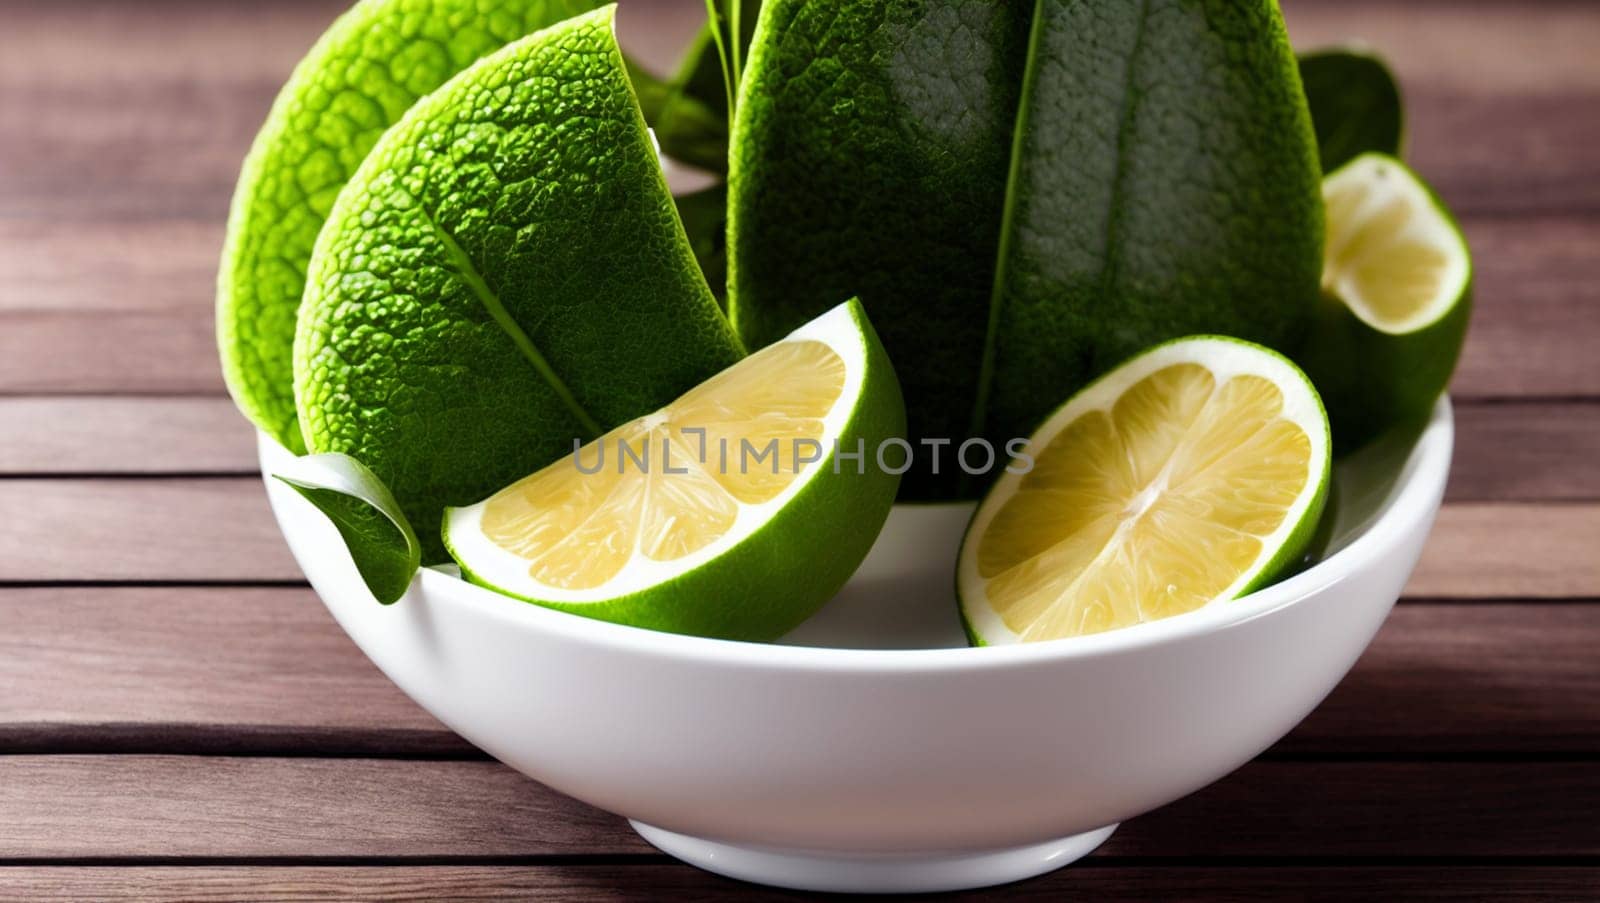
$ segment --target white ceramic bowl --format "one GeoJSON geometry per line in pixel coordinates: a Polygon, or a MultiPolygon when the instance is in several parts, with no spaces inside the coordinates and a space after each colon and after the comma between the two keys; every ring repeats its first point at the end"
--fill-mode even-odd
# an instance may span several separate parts
{"type": "MultiPolygon", "coordinates": [[[[599,622],[511,600],[438,571],[424,570],[400,603],[384,608],[369,596],[331,525],[304,500],[271,479],[267,488],[282,531],[310,581],[342,627],[393,682],[452,729],[511,767],[568,795],[627,817],[648,841],[683,860],[736,878],[805,889],[917,891],[974,887],[1031,876],[1071,862],[1103,841],[1119,822],[1179,798],[1227,774],[1278,740],[1317,705],[1354,663],[1383,621],[1415,565],[1443,494],[1454,439],[1450,406],[1442,399],[1420,435],[1391,438],[1336,468],[1337,527],[1322,562],[1252,596],[1155,623],[1084,638],[1025,646],[965,649],[953,595],[953,564],[971,505],[897,507],[866,563],[837,599],[779,645],[750,644],[665,634],[599,622]]],[[[267,472],[288,453],[264,439],[260,457],[267,472]]]]}

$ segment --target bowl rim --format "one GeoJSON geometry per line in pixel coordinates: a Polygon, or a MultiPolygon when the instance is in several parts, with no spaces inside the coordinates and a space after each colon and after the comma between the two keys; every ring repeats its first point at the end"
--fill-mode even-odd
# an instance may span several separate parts
{"type": "MultiPolygon", "coordinates": [[[[1174,643],[1230,629],[1279,612],[1340,583],[1373,564],[1397,540],[1431,517],[1448,475],[1454,440],[1453,413],[1448,397],[1441,396],[1402,464],[1400,481],[1371,523],[1344,548],[1302,572],[1238,599],[1137,626],[1059,641],[998,646],[907,649],[874,649],[796,646],[675,634],[609,622],[515,600],[442,571],[423,567],[404,597],[391,607],[371,603],[374,615],[404,607],[420,591],[446,609],[463,608],[514,629],[621,653],[682,662],[781,671],[903,673],[1008,669],[1069,660],[1099,658],[1174,643]]],[[[262,461],[287,453],[270,436],[259,434],[262,461]]],[[[353,568],[353,564],[342,559],[337,566],[353,568]]],[[[278,491],[268,478],[269,493],[278,491]]]]}

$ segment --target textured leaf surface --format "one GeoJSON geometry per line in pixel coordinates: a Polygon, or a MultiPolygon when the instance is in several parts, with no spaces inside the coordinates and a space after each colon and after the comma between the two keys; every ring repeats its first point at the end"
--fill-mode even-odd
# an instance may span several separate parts
{"type": "Polygon", "coordinates": [[[420,564],[421,547],[416,536],[391,493],[374,474],[354,458],[340,454],[302,456],[274,476],[291,487],[323,512],[339,531],[358,570],[374,597],[383,604],[392,604],[404,594],[420,564]]]}
{"type": "Polygon", "coordinates": [[[219,276],[217,314],[219,345],[227,386],[244,414],[292,450],[304,450],[293,399],[292,350],[295,320],[313,244],[335,197],[385,129],[421,97],[484,54],[526,34],[597,6],[596,0],[362,0],[334,24],[298,66],[281,91],[244,164],[236,191],[219,276]]]}
{"type": "MultiPolygon", "coordinates": [[[[1025,437],[1039,420],[1089,378],[1155,341],[1189,333],[1221,331],[1277,347],[1293,344],[1316,300],[1322,218],[1311,129],[1281,18],[1268,0],[1042,0],[1036,5],[943,0],[773,0],[762,11],[731,148],[730,312],[750,347],[768,343],[844,297],[858,293],[878,325],[904,385],[913,438],[1025,437]]],[[[947,474],[908,473],[904,495],[925,497],[972,493],[954,482],[947,474]]]]}
{"type": "Polygon", "coordinates": [[[1380,57],[1366,51],[1350,49],[1327,49],[1302,54],[1299,58],[1299,69],[1314,126],[1323,172],[1330,173],[1361,154],[1372,151],[1400,157],[1403,138],[1403,103],[1397,82],[1380,57]]]}
{"type": "Polygon", "coordinates": [[[536,34],[485,58],[415,106],[379,143],[340,197],[317,244],[296,338],[295,375],[300,414],[311,450],[346,452],[365,462],[395,493],[423,541],[426,561],[442,558],[437,529],[443,506],[467,504],[571,451],[574,441],[652,411],[739,358],[742,352],[696,265],[674,209],[612,34],[613,8],[607,7],[536,34]]]}

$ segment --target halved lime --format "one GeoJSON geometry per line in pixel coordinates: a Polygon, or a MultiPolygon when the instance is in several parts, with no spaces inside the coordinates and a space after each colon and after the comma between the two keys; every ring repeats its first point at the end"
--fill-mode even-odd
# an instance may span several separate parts
{"type": "Polygon", "coordinates": [[[1029,440],[1032,470],[1006,473],[982,501],[967,531],[958,566],[957,585],[964,620],[975,644],[1003,644],[1079,636],[1161,619],[1239,596],[1271,580],[1293,562],[1314,532],[1327,495],[1331,454],[1327,421],[1312,384],[1291,362],[1266,348],[1232,338],[1200,336],[1158,345],[1110,371],[1059,408],[1029,440]]]}
{"type": "Polygon", "coordinates": [[[882,440],[904,435],[904,406],[889,362],[859,303],[852,300],[731,367],[654,413],[626,423],[572,454],[472,506],[445,511],[444,542],[469,580],[528,601],[596,618],[669,631],[738,639],[774,639],[798,624],[836,592],[865,556],[890,509],[900,478],[875,460],[882,440]]]}
{"type": "Polygon", "coordinates": [[[1391,156],[1373,153],[1361,155],[1326,178],[1323,187],[1327,216],[1323,287],[1325,298],[1300,359],[1327,404],[1337,450],[1356,448],[1393,425],[1424,418],[1450,379],[1462,348],[1471,306],[1471,259],[1465,240],[1446,207],[1412,171],[1391,156]]]}

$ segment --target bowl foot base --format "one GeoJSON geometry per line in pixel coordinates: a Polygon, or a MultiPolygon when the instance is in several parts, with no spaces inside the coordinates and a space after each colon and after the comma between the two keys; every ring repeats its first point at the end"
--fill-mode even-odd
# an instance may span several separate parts
{"type": "Polygon", "coordinates": [[[633,821],[630,825],[654,847],[691,865],[728,877],[777,887],[815,891],[868,893],[905,893],[950,891],[990,886],[1026,879],[1060,868],[1090,853],[1110,836],[1117,825],[1047,842],[1020,847],[966,853],[857,855],[734,845],[691,837],[633,821]]]}

